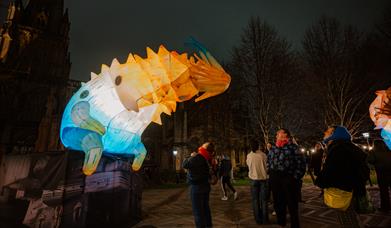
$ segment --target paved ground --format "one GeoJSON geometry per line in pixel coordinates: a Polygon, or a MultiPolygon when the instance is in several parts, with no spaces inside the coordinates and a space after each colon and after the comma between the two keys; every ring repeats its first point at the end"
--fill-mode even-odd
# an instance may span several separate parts
{"type": "MultiPolygon", "coordinates": [[[[136,228],[169,227],[194,227],[194,225],[189,196],[188,189],[184,187],[175,189],[151,189],[143,191],[143,220],[135,226],[136,228]]],[[[260,227],[255,222],[253,218],[251,206],[251,199],[249,186],[244,186],[236,187],[239,194],[239,199],[234,202],[232,198],[228,201],[220,201],[221,195],[218,185],[212,188],[211,197],[211,202],[210,202],[214,227],[222,227],[226,228],[235,227],[260,227]]],[[[303,228],[334,228],[338,226],[334,212],[323,205],[319,195],[321,191],[312,185],[307,184],[303,186],[303,198],[306,202],[300,204],[301,218],[301,223],[303,228]]],[[[383,227],[386,228],[391,228],[391,213],[386,214],[378,212],[372,214],[360,215],[361,220],[366,227],[377,228],[383,227]]],[[[378,196],[378,189],[376,187],[368,189],[373,199],[375,207],[379,207],[378,196]]],[[[270,215],[271,223],[275,223],[275,216],[270,215]]],[[[264,227],[279,227],[275,225],[261,226],[264,227]]]]}

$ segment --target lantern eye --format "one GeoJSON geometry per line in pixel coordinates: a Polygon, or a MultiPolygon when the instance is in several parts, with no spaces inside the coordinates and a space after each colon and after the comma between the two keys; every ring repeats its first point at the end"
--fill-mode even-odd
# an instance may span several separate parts
{"type": "Polygon", "coordinates": [[[89,93],[89,91],[88,90],[84,90],[80,95],[80,98],[83,99],[87,97],[88,97],[89,93]]]}
{"type": "Polygon", "coordinates": [[[117,86],[121,84],[122,80],[122,77],[121,76],[117,76],[115,79],[115,85],[117,85],[117,86]]]}

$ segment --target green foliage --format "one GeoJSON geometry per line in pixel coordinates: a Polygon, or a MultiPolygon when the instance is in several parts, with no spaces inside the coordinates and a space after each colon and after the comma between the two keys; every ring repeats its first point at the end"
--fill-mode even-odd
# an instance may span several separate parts
{"type": "Polygon", "coordinates": [[[237,179],[244,179],[248,177],[248,167],[246,166],[241,166],[237,167],[234,171],[234,178],[237,179]]]}
{"type": "Polygon", "coordinates": [[[245,178],[241,179],[234,179],[232,182],[234,186],[246,186],[250,185],[250,181],[249,178],[245,178]]]}

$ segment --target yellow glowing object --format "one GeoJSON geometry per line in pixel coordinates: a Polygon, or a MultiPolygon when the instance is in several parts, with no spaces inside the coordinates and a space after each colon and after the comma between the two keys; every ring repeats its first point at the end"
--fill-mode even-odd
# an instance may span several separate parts
{"type": "Polygon", "coordinates": [[[324,202],[327,206],[344,211],[346,211],[348,208],[351,202],[352,198],[352,192],[348,192],[337,188],[325,188],[324,191],[324,202]]]}
{"type": "Polygon", "coordinates": [[[179,54],[174,51],[170,52],[161,45],[157,53],[147,47],[147,58],[144,59],[136,55],[130,54],[126,62],[121,64],[115,58],[110,67],[103,65],[100,74],[91,73],[91,80],[83,85],[73,96],[69,102],[64,112],[61,128],[61,140],[66,147],[76,150],[82,150],[86,153],[83,170],[86,175],[94,174],[102,154],[107,153],[123,155],[135,154],[132,166],[134,170],[140,169],[146,154],[146,150],[141,141],[141,135],[147,126],[152,122],[161,124],[160,114],[163,112],[169,115],[176,110],[176,102],[182,102],[190,99],[201,92],[203,94],[194,100],[199,101],[222,93],[228,88],[231,78],[210,54],[205,49],[200,53],[201,57],[196,56],[188,58],[186,54],[179,54]]]}

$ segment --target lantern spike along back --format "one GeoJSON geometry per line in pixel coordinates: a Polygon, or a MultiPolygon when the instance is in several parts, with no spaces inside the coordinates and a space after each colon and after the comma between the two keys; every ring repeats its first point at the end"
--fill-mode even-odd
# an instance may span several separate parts
{"type": "Polygon", "coordinates": [[[383,90],[379,91],[376,92],[377,97],[375,99],[371,104],[369,108],[369,110],[370,116],[376,127],[375,129],[382,129],[381,131],[381,135],[388,148],[391,149],[391,88],[390,86],[387,90],[383,90]]]}
{"type": "Polygon", "coordinates": [[[231,78],[204,47],[197,42],[198,48],[203,50],[201,57],[178,53],[174,51],[168,51],[164,46],[160,46],[157,52],[147,47],[147,58],[142,58],[136,55],[130,54],[126,62],[122,64],[115,58],[109,66],[103,64],[99,74],[91,73],[91,80],[82,84],[81,88],[72,96],[65,109],[62,119],[60,137],[66,148],[85,152],[83,171],[86,175],[94,174],[103,153],[127,156],[134,155],[132,170],[140,170],[147,152],[141,140],[142,133],[151,122],[161,124],[160,114],[163,112],[169,115],[176,110],[176,102],[182,102],[190,99],[198,94],[203,93],[195,101],[199,101],[223,93],[229,86],[231,78]]]}

